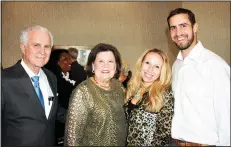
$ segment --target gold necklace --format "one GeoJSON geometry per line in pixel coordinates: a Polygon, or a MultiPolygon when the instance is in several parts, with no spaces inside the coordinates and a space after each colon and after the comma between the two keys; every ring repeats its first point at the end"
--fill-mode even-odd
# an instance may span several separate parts
{"type": "Polygon", "coordinates": [[[110,90],[111,88],[110,84],[106,85],[103,85],[99,84],[99,83],[95,78],[94,76],[93,78],[92,78],[95,84],[102,88],[106,90],[110,90]]]}

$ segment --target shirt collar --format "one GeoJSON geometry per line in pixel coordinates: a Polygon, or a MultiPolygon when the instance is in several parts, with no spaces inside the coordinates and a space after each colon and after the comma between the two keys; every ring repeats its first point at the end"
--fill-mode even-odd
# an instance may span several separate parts
{"type": "Polygon", "coordinates": [[[22,58],[21,63],[22,67],[24,68],[26,72],[29,76],[30,78],[34,76],[40,76],[41,75],[41,71],[43,70],[40,69],[38,74],[37,75],[32,72],[30,68],[29,70],[29,68],[25,63],[23,59],[22,58]]]}
{"type": "Polygon", "coordinates": [[[201,42],[199,40],[198,42],[190,52],[186,58],[184,60],[181,52],[180,50],[177,56],[177,60],[182,60],[180,61],[188,60],[192,60],[199,61],[200,57],[201,49],[204,48],[201,42]]]}
{"type": "Polygon", "coordinates": [[[64,79],[74,85],[72,86],[74,86],[76,81],[70,79],[69,76],[69,72],[66,72],[66,76],[63,72],[61,72],[64,79]]]}
{"type": "Polygon", "coordinates": [[[69,79],[69,72],[66,72],[66,76],[62,71],[61,73],[63,77],[63,78],[68,79],[69,79]]]}

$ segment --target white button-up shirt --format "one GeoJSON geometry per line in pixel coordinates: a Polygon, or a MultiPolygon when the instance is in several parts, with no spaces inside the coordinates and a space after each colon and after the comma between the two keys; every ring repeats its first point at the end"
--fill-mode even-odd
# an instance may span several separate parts
{"type": "Polygon", "coordinates": [[[173,65],[173,79],[172,86],[174,94],[175,99],[174,110],[174,114],[172,124],[172,138],[191,142],[211,145],[226,146],[230,146],[230,67],[224,60],[214,53],[207,49],[203,47],[200,40],[195,47],[191,51],[187,57],[184,60],[180,51],[178,55],[177,59],[173,65]]]}
{"type": "MultiPolygon", "coordinates": [[[[29,75],[30,79],[34,76],[39,76],[39,83],[41,91],[43,95],[45,110],[46,118],[50,117],[49,116],[49,115],[53,101],[52,101],[48,99],[54,97],[54,96],[50,86],[46,75],[41,68],[38,74],[39,75],[35,75],[27,66],[23,60],[22,58],[21,64],[25,70],[28,75],[29,75]]],[[[33,83],[31,79],[32,85],[33,83]]]]}

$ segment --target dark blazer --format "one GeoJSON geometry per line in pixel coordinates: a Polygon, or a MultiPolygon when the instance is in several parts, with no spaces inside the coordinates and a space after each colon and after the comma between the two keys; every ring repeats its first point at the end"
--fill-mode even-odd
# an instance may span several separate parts
{"type": "Polygon", "coordinates": [[[77,61],[73,61],[75,62],[72,62],[71,66],[70,77],[71,79],[76,81],[76,82],[75,86],[79,85],[82,81],[86,80],[87,76],[86,71],[85,71],[83,66],[81,66],[77,61]]]}
{"type": "MultiPolygon", "coordinates": [[[[60,107],[65,109],[66,110],[68,109],[70,94],[71,96],[72,90],[76,87],[74,86],[63,78],[60,73],[56,75],[57,81],[58,97],[58,102],[60,107]]],[[[59,138],[64,136],[65,124],[66,123],[60,122],[58,119],[56,122],[56,131],[55,129],[56,137],[57,141],[56,142],[57,144],[55,145],[59,146],[63,146],[63,144],[61,144],[59,138]],[[59,145],[58,143],[59,141],[59,145]]]]}
{"type": "Polygon", "coordinates": [[[47,119],[44,111],[37,96],[33,86],[31,82],[30,78],[20,63],[22,61],[18,61],[15,65],[2,71],[1,111],[2,123],[2,135],[1,133],[2,141],[2,146],[50,146],[54,145],[55,127],[55,123],[57,112],[58,107],[57,90],[57,81],[55,75],[46,69],[43,68],[49,82],[51,88],[54,95],[53,103],[51,109],[48,119],[47,119]]]}
{"type": "Polygon", "coordinates": [[[69,99],[72,92],[75,87],[76,86],[74,86],[63,78],[61,75],[57,75],[56,77],[57,79],[58,97],[60,98],[58,98],[60,106],[66,109],[68,109],[69,99]]]}

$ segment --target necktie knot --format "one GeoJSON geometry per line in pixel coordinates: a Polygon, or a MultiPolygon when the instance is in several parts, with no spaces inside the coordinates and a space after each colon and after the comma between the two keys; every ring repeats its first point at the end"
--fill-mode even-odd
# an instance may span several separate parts
{"type": "Polygon", "coordinates": [[[33,82],[38,82],[39,80],[39,76],[33,76],[32,79],[33,82]]]}
{"type": "Polygon", "coordinates": [[[39,85],[39,76],[34,76],[31,78],[34,83],[35,87],[38,87],[39,85]]]}

